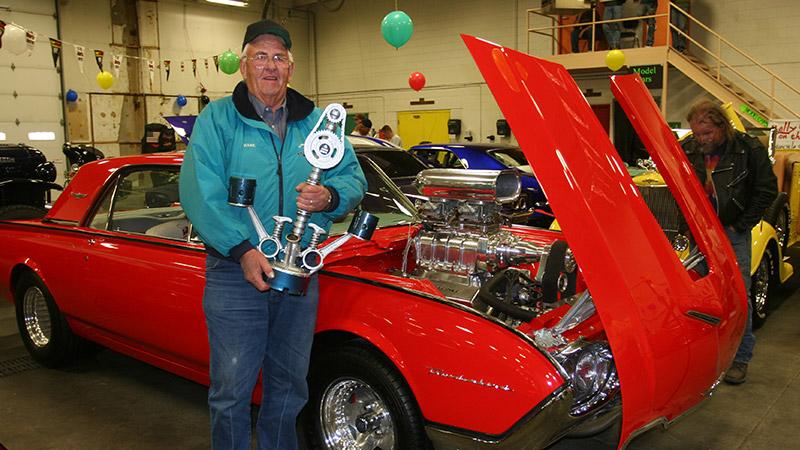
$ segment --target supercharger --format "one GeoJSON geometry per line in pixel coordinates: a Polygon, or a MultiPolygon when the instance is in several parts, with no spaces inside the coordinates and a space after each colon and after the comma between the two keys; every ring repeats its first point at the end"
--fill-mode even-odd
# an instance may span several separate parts
{"type": "Polygon", "coordinates": [[[417,175],[416,185],[422,199],[416,205],[423,219],[423,227],[413,241],[417,275],[429,279],[449,298],[478,306],[491,311],[497,308],[483,302],[487,295],[502,297],[502,304],[513,304],[512,313],[520,308],[528,313],[521,315],[527,318],[547,305],[552,305],[569,290],[577,266],[565,241],[557,239],[545,245],[527,240],[502,226],[507,222],[503,206],[513,204],[521,194],[520,178],[514,171],[499,171],[452,169],[428,169],[417,175]],[[528,264],[532,268],[534,263],[539,263],[535,275],[516,266],[528,264]],[[513,285],[499,283],[498,276],[504,281],[513,280],[513,285]],[[487,285],[493,286],[493,292],[487,292],[487,285]]]}

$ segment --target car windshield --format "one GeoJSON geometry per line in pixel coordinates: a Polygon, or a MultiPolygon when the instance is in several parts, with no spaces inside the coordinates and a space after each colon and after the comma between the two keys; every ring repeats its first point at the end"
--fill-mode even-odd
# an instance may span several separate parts
{"type": "MultiPolygon", "coordinates": [[[[379,217],[378,228],[384,228],[392,226],[413,223],[418,221],[417,213],[412,203],[375,163],[371,162],[369,158],[359,154],[357,157],[363,171],[368,184],[367,192],[360,204],[360,208],[379,217]]],[[[353,212],[335,221],[330,230],[330,236],[344,234],[349,226],[353,212]]]]}
{"type": "Polygon", "coordinates": [[[375,163],[389,178],[408,177],[416,176],[419,172],[427,168],[424,164],[411,154],[403,150],[362,150],[358,153],[365,155],[375,163]]]}
{"type": "Polygon", "coordinates": [[[487,153],[505,166],[518,169],[528,173],[532,173],[532,170],[520,148],[515,147],[511,148],[501,148],[490,150],[487,153]]]}

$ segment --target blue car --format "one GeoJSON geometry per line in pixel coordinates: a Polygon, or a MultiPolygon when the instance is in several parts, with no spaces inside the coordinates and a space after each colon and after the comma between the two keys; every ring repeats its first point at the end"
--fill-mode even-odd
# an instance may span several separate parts
{"type": "Polygon", "coordinates": [[[527,195],[523,197],[524,203],[516,205],[516,210],[533,210],[527,222],[531,226],[548,227],[553,219],[552,212],[547,202],[545,195],[523,153],[518,147],[488,144],[424,144],[411,147],[409,151],[430,167],[451,168],[460,168],[482,170],[496,170],[513,169],[519,173],[522,184],[522,189],[527,195]]]}

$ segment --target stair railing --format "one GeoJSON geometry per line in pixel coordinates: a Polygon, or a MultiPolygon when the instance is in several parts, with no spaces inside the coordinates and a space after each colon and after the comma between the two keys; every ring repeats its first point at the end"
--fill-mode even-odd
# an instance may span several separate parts
{"type": "Polygon", "coordinates": [[[715,50],[711,50],[694,38],[670,22],[670,31],[677,33],[693,44],[692,49],[697,48],[701,50],[712,60],[715,69],[712,75],[718,82],[723,83],[722,70],[728,70],[735,74],[750,86],[765,96],[769,101],[768,110],[763,112],[769,117],[773,117],[775,113],[775,105],[779,106],[793,117],[800,118],[800,114],[784,102],[777,98],[775,91],[776,84],[800,96],[800,90],[790,84],[777,74],[710,28],[691,15],[686,11],[670,2],[668,8],[670,15],[676,12],[684,14],[688,19],[689,23],[701,28],[711,36],[710,45],[715,46],[715,50]],[[770,90],[768,91],[723,59],[722,54],[726,49],[742,57],[770,79],[770,90]]]}

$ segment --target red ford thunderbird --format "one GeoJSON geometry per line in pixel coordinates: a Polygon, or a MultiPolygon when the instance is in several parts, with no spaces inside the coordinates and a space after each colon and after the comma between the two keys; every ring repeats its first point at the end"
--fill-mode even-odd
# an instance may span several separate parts
{"type": "MultiPolygon", "coordinates": [[[[309,441],[317,447],[337,449],[498,448],[540,448],[571,434],[596,432],[621,420],[620,447],[651,426],[672,421],[708,396],[731,361],[744,327],[746,308],[744,287],[730,245],[687,161],[638,75],[612,77],[612,89],[658,166],[686,218],[695,248],[687,260],[679,260],[572,78],[564,68],[472,37],[463,37],[544,189],[564,232],[502,225],[501,205],[519,196],[519,181],[514,173],[431,169],[416,179],[423,199],[413,205],[375,165],[362,161],[370,186],[361,208],[381,218],[371,241],[351,241],[329,254],[320,273],[320,304],[309,379],[311,398],[301,423],[309,441]],[[703,277],[691,268],[703,258],[710,270],[703,277]]],[[[68,363],[93,342],[201,383],[207,383],[208,347],[201,302],[205,250],[182,211],[177,191],[181,154],[160,154],[107,159],[83,166],[43,220],[0,221],[0,294],[15,303],[21,335],[34,359],[51,366],[68,363]]],[[[338,233],[348,225],[343,217],[338,233]]]]}

